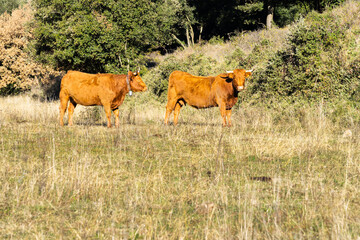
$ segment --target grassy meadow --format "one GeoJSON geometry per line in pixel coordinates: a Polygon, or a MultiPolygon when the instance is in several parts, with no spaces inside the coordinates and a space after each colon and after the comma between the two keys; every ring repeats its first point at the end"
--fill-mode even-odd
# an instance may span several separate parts
{"type": "Polygon", "coordinates": [[[359,108],[343,103],[333,105],[320,102],[312,104],[281,106],[272,109],[265,107],[242,104],[233,111],[233,128],[222,128],[219,108],[199,110],[188,107],[182,108],[178,126],[163,126],[165,104],[138,101],[136,94],[132,99],[127,98],[121,109],[120,128],[107,129],[102,107],[77,107],[74,116],[74,126],[61,128],[58,123],[58,102],[41,102],[26,96],[6,97],[0,98],[0,235],[2,239],[359,239],[360,233],[360,140],[359,108]]]}

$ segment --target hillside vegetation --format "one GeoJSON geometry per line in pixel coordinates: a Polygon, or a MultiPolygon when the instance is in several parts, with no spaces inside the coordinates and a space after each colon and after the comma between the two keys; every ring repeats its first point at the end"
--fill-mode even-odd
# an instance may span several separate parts
{"type": "Polygon", "coordinates": [[[254,78],[253,84],[249,90],[251,97],[266,98],[272,97],[274,100],[280,97],[305,98],[310,100],[323,98],[326,99],[341,98],[359,101],[360,79],[360,7],[359,2],[350,2],[346,5],[322,14],[312,13],[292,27],[287,42],[287,46],[276,53],[265,66],[260,69],[254,78]]]}
{"type": "MultiPolygon", "coordinates": [[[[53,6],[50,2],[43,5],[41,0],[34,5],[38,8],[35,14],[28,4],[10,15],[6,13],[1,16],[0,39],[0,93],[4,95],[27,91],[34,85],[49,82],[50,77],[60,73],[33,61],[34,57],[52,65],[57,70],[71,69],[92,72],[104,71],[117,73],[126,71],[128,58],[131,67],[140,66],[144,77],[150,87],[150,91],[160,100],[164,101],[168,77],[172,70],[184,70],[196,75],[213,75],[236,68],[255,68],[254,74],[248,85],[248,90],[242,94],[242,100],[257,102],[270,102],[285,98],[291,101],[298,99],[312,100],[341,98],[355,101],[359,101],[359,50],[359,1],[349,1],[336,8],[319,13],[314,11],[285,28],[275,28],[268,30],[247,31],[227,36],[229,40],[224,41],[224,37],[214,36],[207,41],[179,48],[175,53],[161,55],[154,52],[143,57],[141,48],[133,51],[131,47],[123,44],[138,36],[136,29],[132,29],[131,39],[115,39],[113,32],[118,30],[109,21],[109,11],[104,16],[96,11],[89,12],[89,22],[79,28],[76,19],[65,20],[72,14],[66,12],[62,7],[71,7],[66,1],[53,6]],[[37,19],[51,14],[59,8],[59,16],[49,19],[50,23],[39,23],[37,19]],[[92,42],[91,37],[104,31],[106,36],[98,38],[103,42],[92,42]],[[132,52],[124,56],[115,54],[118,50],[132,52]],[[62,49],[57,44],[63,44],[70,48],[62,49]],[[56,28],[50,27],[57,22],[56,28]],[[45,34],[56,34],[51,37],[45,34]],[[98,45],[102,46],[107,49],[101,49],[98,45]],[[14,22],[19,23],[14,28],[14,22]],[[88,32],[94,35],[87,36],[88,32]]],[[[86,6],[90,9],[102,7],[102,3],[86,6]]],[[[47,93],[52,86],[52,83],[45,86],[47,93]]],[[[77,4],[72,11],[82,9],[77,4]]],[[[146,34],[152,28],[143,30],[142,34],[146,34]]],[[[166,11],[165,7],[160,11],[166,11]]],[[[120,8],[127,6],[116,6],[120,8]]]]}
{"type": "Polygon", "coordinates": [[[306,17],[286,28],[281,29],[263,30],[252,32],[246,32],[234,37],[229,41],[225,42],[215,38],[205,45],[200,45],[171,54],[159,63],[157,67],[149,72],[146,77],[150,83],[153,93],[163,100],[166,93],[168,77],[173,70],[180,70],[187,71],[195,75],[213,75],[236,68],[255,69],[253,76],[248,82],[248,90],[243,94],[244,100],[256,102],[270,102],[285,99],[289,101],[302,100],[317,100],[321,99],[332,100],[336,98],[359,101],[360,83],[360,3],[355,1],[350,1],[340,7],[321,13],[313,12],[306,17]]]}

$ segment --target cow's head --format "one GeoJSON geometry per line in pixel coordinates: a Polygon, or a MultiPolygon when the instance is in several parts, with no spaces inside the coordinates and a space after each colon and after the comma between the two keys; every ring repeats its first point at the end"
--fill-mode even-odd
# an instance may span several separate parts
{"type": "Polygon", "coordinates": [[[147,90],[147,88],[146,84],[145,84],[140,76],[139,71],[132,73],[134,72],[129,71],[128,74],[129,79],[130,87],[133,92],[142,92],[147,90]]]}
{"type": "Polygon", "coordinates": [[[225,79],[228,82],[232,82],[232,83],[234,87],[237,91],[240,91],[245,89],[245,79],[250,76],[251,76],[252,72],[252,70],[236,69],[233,71],[229,71],[225,74],[221,74],[221,77],[225,79]]]}

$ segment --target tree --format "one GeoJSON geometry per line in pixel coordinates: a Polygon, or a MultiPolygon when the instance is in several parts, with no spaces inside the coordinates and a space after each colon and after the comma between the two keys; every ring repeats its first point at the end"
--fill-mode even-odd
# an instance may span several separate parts
{"type": "Polygon", "coordinates": [[[345,0],[314,0],[316,1],[310,0],[283,0],[279,1],[271,0],[263,0],[263,21],[267,29],[270,29],[272,26],[272,22],[275,21],[277,25],[283,26],[286,24],[288,24],[301,14],[304,15],[313,10],[320,12],[320,13],[324,11],[326,7],[332,7],[338,5],[345,0]],[[282,22],[285,20],[286,23],[282,22]]]}
{"type": "Polygon", "coordinates": [[[189,5],[195,8],[194,14],[199,26],[203,27],[203,35],[205,39],[210,39],[211,37],[219,35],[225,37],[234,32],[246,30],[252,30],[264,27],[271,28],[273,21],[276,25],[283,26],[293,21],[300,15],[304,15],[313,10],[321,12],[328,6],[334,6],[344,1],[345,0],[318,0],[314,1],[310,0],[226,0],[222,1],[214,0],[202,1],[192,0],[188,0],[189,5]]]}
{"type": "MultiPolygon", "coordinates": [[[[133,68],[144,64],[143,56],[147,51],[159,50],[165,52],[180,45],[184,47],[193,45],[197,39],[209,39],[214,36],[228,37],[234,32],[265,27],[271,28],[272,18],[277,25],[287,24],[298,15],[295,14],[306,8],[308,12],[318,6],[309,0],[226,0],[222,1],[214,0],[203,1],[191,0],[126,0],[122,1],[112,0],[33,0],[36,11],[34,25],[35,31],[34,53],[41,62],[50,64],[60,70],[75,69],[92,73],[103,72],[126,72],[128,66],[133,68]],[[290,13],[287,9],[292,9],[290,13]]],[[[321,0],[321,6],[338,3],[344,0],[321,0]]]]}
{"type": "Polygon", "coordinates": [[[274,5],[271,1],[267,0],[265,0],[264,3],[264,10],[266,18],[265,23],[266,21],[266,27],[267,29],[271,29],[273,20],[274,10],[274,5]]]}
{"type": "Polygon", "coordinates": [[[260,27],[261,23],[260,19],[261,11],[263,6],[261,2],[257,1],[229,0],[220,1],[216,0],[201,1],[193,0],[188,0],[189,5],[195,8],[194,14],[198,24],[197,29],[203,29],[203,35],[205,39],[209,39],[214,36],[228,36],[228,34],[237,31],[248,30],[260,27]]]}
{"type": "Polygon", "coordinates": [[[46,63],[50,63],[57,68],[65,70],[75,69],[92,73],[103,72],[125,72],[129,64],[132,68],[141,65],[144,52],[156,49],[166,49],[172,46],[175,42],[174,36],[185,35],[181,32],[188,17],[192,18],[190,9],[183,0],[157,0],[153,1],[145,0],[128,0],[124,1],[110,0],[33,0],[36,9],[35,20],[35,31],[36,41],[34,45],[35,53],[39,60],[46,63]]]}

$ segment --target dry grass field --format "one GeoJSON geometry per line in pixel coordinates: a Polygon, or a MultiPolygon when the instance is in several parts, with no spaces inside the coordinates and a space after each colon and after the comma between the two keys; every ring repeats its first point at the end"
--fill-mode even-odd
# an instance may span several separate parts
{"type": "Polygon", "coordinates": [[[103,109],[98,107],[76,108],[73,127],[58,127],[58,102],[40,102],[25,96],[0,98],[0,238],[5,239],[360,239],[360,110],[354,106],[319,103],[311,105],[285,106],[274,109],[243,105],[233,113],[234,127],[222,128],[219,109],[196,110],[186,106],[181,112],[178,126],[163,126],[164,107],[160,104],[141,103],[135,98],[126,100],[121,109],[121,127],[107,130],[103,109]]]}

